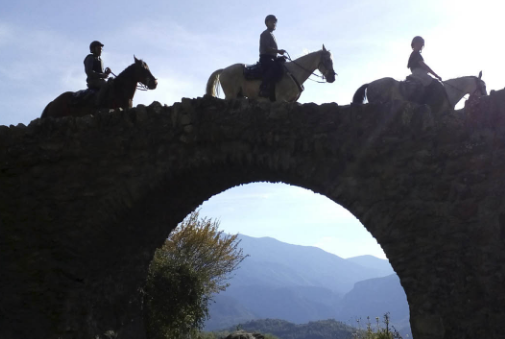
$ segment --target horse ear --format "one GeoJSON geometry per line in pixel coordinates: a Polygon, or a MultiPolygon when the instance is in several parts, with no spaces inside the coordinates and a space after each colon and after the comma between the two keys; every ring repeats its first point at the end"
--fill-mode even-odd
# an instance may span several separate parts
{"type": "Polygon", "coordinates": [[[480,71],[478,78],[481,79],[482,77],[482,71],[480,71]]]}
{"type": "Polygon", "coordinates": [[[323,43],[322,49],[323,51],[327,51],[323,43]]]}
{"type": "Polygon", "coordinates": [[[134,54],[134,61],[137,62],[139,61],[134,54]]]}

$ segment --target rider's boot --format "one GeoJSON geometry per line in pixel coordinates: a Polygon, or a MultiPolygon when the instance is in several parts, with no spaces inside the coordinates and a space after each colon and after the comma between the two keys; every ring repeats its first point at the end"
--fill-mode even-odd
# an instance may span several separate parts
{"type": "Polygon", "coordinates": [[[264,80],[260,86],[259,96],[262,97],[268,98],[270,97],[270,93],[269,84],[265,81],[264,80]]]}
{"type": "Polygon", "coordinates": [[[276,101],[275,90],[275,83],[271,84],[271,85],[269,89],[269,98],[271,102],[275,102],[276,101]]]}

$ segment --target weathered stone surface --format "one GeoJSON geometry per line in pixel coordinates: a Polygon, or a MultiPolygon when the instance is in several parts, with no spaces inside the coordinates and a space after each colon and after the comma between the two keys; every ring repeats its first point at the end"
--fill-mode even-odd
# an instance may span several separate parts
{"type": "Polygon", "coordinates": [[[282,182],[307,188],[324,195],[351,211],[380,243],[398,274],[409,301],[413,333],[416,339],[441,338],[502,338],[505,331],[505,203],[505,91],[499,91],[484,99],[471,111],[435,117],[424,107],[404,102],[364,105],[267,104],[244,100],[226,101],[211,98],[187,99],[169,108],[158,103],[126,111],[102,112],[94,116],[33,121],[29,126],[0,127],[0,338],[104,338],[113,334],[120,338],[143,338],[139,292],[154,251],[181,220],[205,200],[233,186],[258,181],[282,182]]]}

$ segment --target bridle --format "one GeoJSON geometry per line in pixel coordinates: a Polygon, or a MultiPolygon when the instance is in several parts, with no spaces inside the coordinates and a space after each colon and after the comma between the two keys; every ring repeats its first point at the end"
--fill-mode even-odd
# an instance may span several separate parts
{"type": "Polygon", "coordinates": [[[141,91],[148,91],[149,89],[149,84],[152,76],[152,79],[153,77],[155,82],[157,80],[152,75],[148,69],[146,68],[145,70],[149,73],[146,77],[145,82],[145,84],[141,82],[138,82],[137,85],[137,89],[141,91]]]}
{"type": "MultiPolygon", "coordinates": [[[[327,79],[326,78],[325,74],[321,75],[317,74],[307,69],[292,59],[287,51],[286,50],[287,58],[288,60],[303,70],[310,74],[308,78],[308,80],[310,80],[317,83],[326,83],[326,81],[321,81],[311,79],[310,76],[311,75],[315,76],[323,80],[327,79]]],[[[318,63],[317,68],[318,70],[320,66],[322,63],[325,67],[325,68],[329,69],[330,68],[326,66],[322,60],[318,63]]],[[[333,75],[339,75],[334,71],[333,71],[333,75]]]]}
{"type": "MultiPolygon", "coordinates": [[[[149,85],[150,80],[150,76],[148,75],[145,80],[145,84],[141,82],[137,82],[136,89],[142,91],[148,91],[149,89],[148,85],[149,85]]],[[[110,74],[112,74],[116,79],[117,77],[118,76],[111,71],[110,74]]],[[[151,77],[153,77],[151,73],[151,77]]]]}

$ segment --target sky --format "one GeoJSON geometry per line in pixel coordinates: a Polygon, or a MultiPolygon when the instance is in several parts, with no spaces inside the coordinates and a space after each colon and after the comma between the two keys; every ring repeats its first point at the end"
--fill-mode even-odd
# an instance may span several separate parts
{"type": "Polygon", "coordinates": [[[318,247],[326,251],[345,258],[368,254],[385,259],[386,256],[377,242],[359,221],[347,210],[326,197],[303,188],[282,184],[260,183],[237,186],[215,196],[202,204],[199,211],[200,215],[220,220],[220,228],[231,234],[243,234],[254,237],[261,237],[268,236],[290,244],[318,247]]]}
{"type": "MultiPolygon", "coordinates": [[[[321,49],[323,43],[332,52],[335,70],[339,75],[333,84],[306,83],[300,102],[348,104],[357,88],[363,84],[384,77],[392,77],[400,80],[409,74],[406,64],[411,51],[410,42],[415,35],[422,35],[427,42],[423,53],[426,63],[444,79],[477,74],[482,70],[488,90],[505,88],[503,29],[504,2],[492,0],[469,1],[461,0],[356,0],[350,1],[328,0],[257,0],[252,2],[236,0],[135,1],[115,0],[100,1],[38,0],[18,0],[2,2],[0,13],[0,125],[27,124],[40,115],[46,104],[65,91],[74,91],[85,88],[84,59],[91,41],[98,40],[105,44],[102,56],[105,65],[117,74],[133,62],[133,55],[146,61],[159,84],[156,90],[136,93],[134,104],[149,104],[154,100],[170,105],[184,97],[194,98],[203,95],[207,79],[214,70],[239,62],[250,64],[257,62],[259,34],[264,30],[264,16],[274,13],[279,20],[275,34],[280,48],[287,50],[293,58],[321,49]]],[[[317,246],[343,257],[366,254],[384,257],[383,252],[357,220],[340,206],[319,195],[286,185],[253,184],[232,189],[213,198],[201,207],[209,217],[220,217],[223,229],[254,236],[271,236],[290,243],[317,246]]]]}

